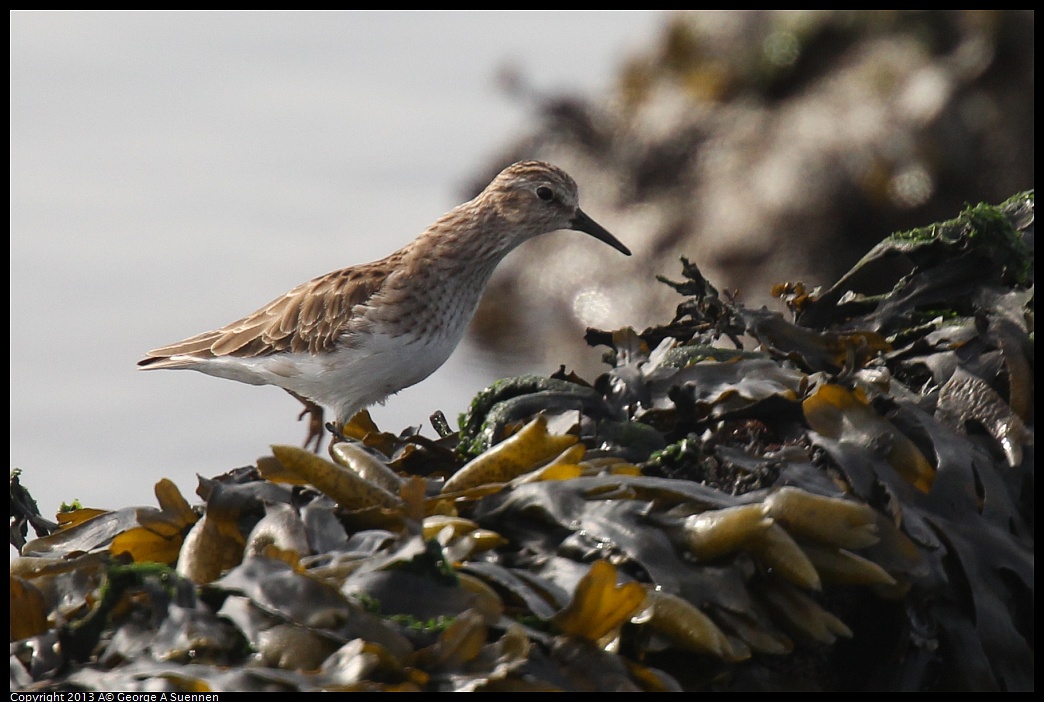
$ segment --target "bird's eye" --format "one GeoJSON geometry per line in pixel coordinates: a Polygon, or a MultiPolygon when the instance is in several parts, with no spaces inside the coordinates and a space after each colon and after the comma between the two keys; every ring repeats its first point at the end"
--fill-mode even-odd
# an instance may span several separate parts
{"type": "Polygon", "coordinates": [[[536,189],[536,193],[541,200],[546,202],[550,202],[554,200],[554,192],[549,188],[545,186],[541,186],[536,189]]]}

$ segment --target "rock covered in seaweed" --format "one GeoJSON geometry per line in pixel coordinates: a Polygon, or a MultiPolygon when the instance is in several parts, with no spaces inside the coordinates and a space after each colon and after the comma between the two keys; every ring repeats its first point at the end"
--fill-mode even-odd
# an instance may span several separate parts
{"type": "MultiPolygon", "coordinates": [[[[415,431],[385,434],[360,414],[325,458],[284,446],[252,467],[200,482],[201,505],[192,507],[167,480],[157,484],[158,507],[63,515],[60,530],[25,544],[12,566],[12,689],[183,690],[413,690],[1020,689],[1033,689],[1033,589],[1032,194],[1022,194],[996,208],[972,207],[954,220],[885,241],[856,267],[908,258],[888,293],[858,290],[858,270],[824,292],[793,283],[777,287],[794,319],[747,308],[720,292],[687,261],[675,289],[684,296],[674,321],[645,330],[589,331],[588,341],[609,346],[610,369],[591,384],[568,373],[506,380],[479,395],[457,434],[429,440],[415,431]]],[[[18,539],[25,522],[48,528],[28,513],[11,527],[18,539]]]]}

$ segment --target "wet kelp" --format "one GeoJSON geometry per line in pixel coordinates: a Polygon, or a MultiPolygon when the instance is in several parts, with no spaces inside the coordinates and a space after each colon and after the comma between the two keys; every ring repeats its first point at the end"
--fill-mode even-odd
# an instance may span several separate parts
{"type": "MultiPolygon", "coordinates": [[[[568,372],[503,380],[477,396],[455,434],[440,420],[440,438],[380,432],[363,413],[354,419],[324,457],[281,445],[254,466],[200,481],[201,506],[192,507],[167,480],[157,484],[158,508],[68,512],[57,530],[28,543],[11,567],[11,689],[288,690],[760,690],[791,689],[1001,690],[1033,689],[1033,195],[1029,192],[996,207],[970,207],[954,220],[887,238],[832,288],[808,291],[800,282],[776,286],[790,316],[746,308],[684,260],[681,282],[666,281],[683,296],[675,320],[643,331],[588,331],[588,342],[605,347],[610,370],[590,384],[568,372]]],[[[46,532],[46,522],[31,517],[31,498],[20,493],[11,536],[22,539],[28,522],[46,532]]]]}

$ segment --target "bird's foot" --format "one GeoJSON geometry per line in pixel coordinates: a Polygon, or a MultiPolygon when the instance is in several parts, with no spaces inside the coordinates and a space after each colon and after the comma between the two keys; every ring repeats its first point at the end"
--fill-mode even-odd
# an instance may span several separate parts
{"type": "Polygon", "coordinates": [[[308,403],[312,406],[307,406],[303,409],[298,418],[299,422],[308,414],[308,432],[305,440],[303,444],[304,449],[310,448],[315,454],[319,452],[323,436],[323,426],[324,428],[323,416],[324,412],[322,408],[312,403],[308,403]]]}
{"type": "Polygon", "coordinates": [[[348,441],[342,430],[342,426],[335,422],[328,422],[325,426],[326,430],[331,433],[334,442],[341,442],[348,441]]]}
{"type": "Polygon", "coordinates": [[[313,402],[290,391],[287,391],[305,405],[298,417],[298,421],[303,420],[307,414],[308,418],[308,432],[305,440],[303,444],[303,448],[310,449],[315,453],[319,452],[323,436],[324,421],[324,411],[322,407],[313,402]]]}

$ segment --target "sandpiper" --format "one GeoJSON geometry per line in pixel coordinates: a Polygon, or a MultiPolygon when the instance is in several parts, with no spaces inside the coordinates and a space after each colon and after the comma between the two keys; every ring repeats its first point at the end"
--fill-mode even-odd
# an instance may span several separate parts
{"type": "Polygon", "coordinates": [[[298,286],[257,311],[228,325],[149,352],[138,364],[143,369],[189,369],[250,384],[279,386],[302,401],[313,418],[305,444],[319,443],[322,430],[322,407],[334,411],[339,429],[360,410],[426,378],[445,362],[462,338],[493,270],[510,251],[531,238],[564,228],[585,232],[629,256],[631,251],[579,208],[577,183],[560,168],[541,161],[521,161],[504,169],[477,197],[442,216],[410,244],[380,260],[331,272],[298,286]]]}

